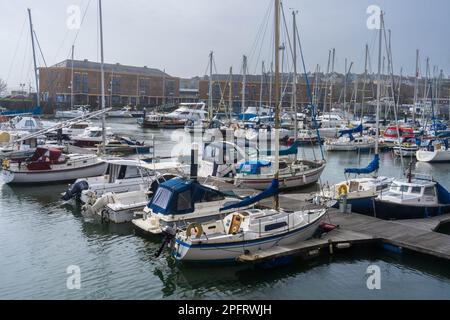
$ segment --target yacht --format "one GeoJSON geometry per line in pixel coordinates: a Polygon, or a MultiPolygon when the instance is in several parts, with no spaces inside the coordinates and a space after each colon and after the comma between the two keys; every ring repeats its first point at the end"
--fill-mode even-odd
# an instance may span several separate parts
{"type": "Polygon", "coordinates": [[[205,263],[228,262],[235,262],[238,257],[245,254],[254,254],[274,247],[292,244],[312,238],[318,229],[321,222],[327,211],[323,209],[288,211],[281,209],[260,209],[254,206],[259,201],[277,193],[278,180],[274,180],[270,187],[260,194],[243,200],[239,203],[226,206],[219,210],[228,213],[222,218],[204,223],[195,222],[190,224],[184,229],[164,228],[164,232],[170,236],[174,236],[172,255],[176,260],[184,262],[200,262],[205,263]]]}
{"type": "Polygon", "coordinates": [[[158,113],[148,115],[144,118],[138,120],[138,124],[144,128],[167,129],[183,129],[188,122],[198,123],[206,119],[208,112],[207,112],[205,103],[181,103],[178,108],[174,111],[168,114],[158,113]]]}
{"type": "Polygon", "coordinates": [[[1,178],[4,183],[9,184],[41,184],[70,181],[74,181],[81,177],[88,177],[101,175],[105,172],[107,165],[95,155],[87,155],[75,154],[63,155],[61,150],[52,148],[37,147],[33,155],[24,161],[3,163],[3,169],[1,172],[1,178]]]}
{"type": "Polygon", "coordinates": [[[108,112],[107,113],[107,117],[114,118],[133,118],[132,112],[132,108],[128,106],[125,106],[118,110],[112,110],[108,112]]]}
{"type": "Polygon", "coordinates": [[[374,215],[378,218],[390,220],[411,219],[415,219],[426,218],[443,214],[450,212],[450,193],[441,185],[429,177],[409,174],[407,179],[397,179],[393,181],[388,192],[380,194],[374,201],[374,215]]]}
{"type": "Polygon", "coordinates": [[[60,118],[77,118],[86,116],[89,112],[89,107],[91,106],[86,105],[84,106],[79,106],[73,109],[69,110],[57,110],[55,113],[55,118],[59,119],[60,118]]]}
{"type": "Polygon", "coordinates": [[[75,198],[83,203],[88,203],[92,204],[96,202],[99,197],[108,192],[115,193],[121,193],[133,191],[137,191],[143,189],[149,189],[154,181],[154,177],[162,176],[166,177],[171,176],[180,176],[184,173],[182,165],[174,162],[148,163],[140,160],[124,159],[119,159],[113,158],[111,159],[102,159],[108,165],[105,174],[93,177],[84,177],[76,180],[74,184],[69,187],[62,198],[65,201],[75,198]]]}
{"type": "MultiPolygon", "coordinates": [[[[103,133],[102,128],[98,127],[91,127],[86,129],[84,133],[80,135],[71,137],[71,140],[73,145],[84,148],[95,147],[101,144],[102,142],[103,133]]],[[[107,128],[105,128],[105,134],[107,140],[114,137],[110,127],[107,128]]]]}
{"type": "Polygon", "coordinates": [[[416,157],[419,162],[427,162],[431,163],[436,162],[450,162],[450,149],[448,139],[432,139],[427,141],[426,145],[420,148],[416,153],[416,157]]]}

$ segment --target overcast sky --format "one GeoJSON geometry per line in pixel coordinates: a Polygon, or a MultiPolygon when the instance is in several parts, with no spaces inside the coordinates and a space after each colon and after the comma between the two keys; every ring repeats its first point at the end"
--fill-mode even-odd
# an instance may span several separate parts
{"type": "MultiPolygon", "coordinates": [[[[205,74],[209,51],[214,50],[218,73],[227,73],[230,66],[238,73],[243,53],[249,55],[249,70],[253,74],[263,59],[268,62],[272,35],[272,17],[264,39],[265,47],[260,44],[257,31],[264,28],[268,9],[273,0],[103,0],[105,62],[160,68],[173,76],[188,77],[205,74]]],[[[403,66],[406,73],[413,74],[415,66],[415,49],[421,49],[421,65],[424,66],[425,57],[430,57],[432,66],[437,64],[447,76],[450,72],[450,18],[450,0],[285,0],[284,5],[289,25],[291,21],[290,7],[299,10],[298,20],[307,68],[312,70],[317,63],[325,70],[330,48],[336,48],[336,71],[344,73],[344,58],[354,62],[353,72],[363,72],[364,60],[364,44],[369,43],[372,59],[372,69],[376,70],[376,31],[367,29],[367,7],[374,4],[380,6],[386,13],[386,27],[392,30],[392,43],[396,73],[403,66]]],[[[0,0],[0,78],[6,80],[11,88],[17,88],[20,84],[32,80],[32,64],[28,22],[26,9],[31,7],[34,26],[48,66],[69,57],[70,48],[77,34],[75,58],[98,61],[97,0],[0,0]],[[78,5],[83,15],[89,3],[85,19],[79,31],[67,28],[68,15],[67,10],[71,5],[78,5]]],[[[40,66],[45,65],[40,58],[40,66]]]]}

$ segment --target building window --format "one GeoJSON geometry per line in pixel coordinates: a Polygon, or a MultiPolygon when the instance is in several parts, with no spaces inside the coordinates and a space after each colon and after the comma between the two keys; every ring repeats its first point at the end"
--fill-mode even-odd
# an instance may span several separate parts
{"type": "Polygon", "coordinates": [[[88,80],[88,74],[84,73],[83,74],[77,73],[75,73],[74,76],[74,92],[76,93],[80,93],[87,94],[89,93],[88,80]]]}
{"type": "Polygon", "coordinates": [[[165,95],[168,96],[173,96],[175,93],[175,81],[173,80],[166,80],[165,83],[165,95]]]}
{"type": "Polygon", "coordinates": [[[118,77],[113,77],[111,81],[111,85],[112,93],[120,93],[120,86],[121,82],[119,81],[122,80],[118,77]]]}
{"type": "Polygon", "coordinates": [[[149,91],[150,86],[150,82],[149,79],[139,79],[139,95],[142,96],[149,96],[150,94],[150,89],[149,91]]]}

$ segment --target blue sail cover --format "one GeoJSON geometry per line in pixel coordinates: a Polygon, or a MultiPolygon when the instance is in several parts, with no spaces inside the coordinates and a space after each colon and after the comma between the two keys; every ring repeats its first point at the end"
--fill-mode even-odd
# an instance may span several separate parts
{"type": "Polygon", "coordinates": [[[437,183],[436,182],[436,187],[437,191],[439,204],[446,204],[446,205],[450,204],[450,192],[444,187],[441,184],[437,183]]]}
{"type": "Polygon", "coordinates": [[[370,164],[365,168],[349,168],[345,169],[345,173],[352,174],[369,174],[378,170],[379,168],[380,157],[377,153],[374,157],[374,158],[370,164]]]}
{"type": "Polygon", "coordinates": [[[240,208],[248,206],[258,202],[262,200],[273,196],[277,194],[278,194],[279,182],[277,179],[273,179],[271,184],[269,188],[268,188],[264,191],[254,196],[250,196],[237,203],[234,203],[230,205],[224,207],[219,210],[221,211],[225,211],[227,210],[240,208]]]}
{"type": "Polygon", "coordinates": [[[341,137],[345,135],[349,135],[350,139],[352,140],[354,139],[353,136],[354,133],[361,133],[361,135],[363,131],[363,127],[361,124],[357,127],[352,129],[344,130],[340,131],[340,136],[338,137],[341,137]]]}
{"type": "Polygon", "coordinates": [[[157,191],[148,205],[154,213],[159,213],[165,215],[179,215],[194,212],[195,208],[195,203],[198,203],[214,199],[224,197],[220,191],[212,189],[202,185],[196,181],[188,180],[180,178],[174,178],[159,185],[157,191]]]}

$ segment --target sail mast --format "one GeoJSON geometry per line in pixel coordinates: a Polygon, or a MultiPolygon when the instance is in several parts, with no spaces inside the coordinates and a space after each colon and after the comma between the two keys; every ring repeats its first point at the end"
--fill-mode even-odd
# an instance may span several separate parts
{"type": "Polygon", "coordinates": [[[298,121],[297,100],[297,39],[296,16],[297,12],[293,11],[292,13],[293,17],[293,61],[294,71],[292,87],[292,96],[293,110],[295,114],[294,117],[295,125],[294,123],[295,141],[298,137],[298,121]]]}
{"type": "Polygon", "coordinates": [[[378,155],[379,153],[379,126],[380,114],[379,116],[380,109],[381,87],[381,75],[382,53],[382,40],[383,32],[382,28],[383,24],[383,12],[381,12],[380,15],[380,21],[379,38],[378,59],[378,65],[377,86],[377,95],[376,116],[376,133],[375,150],[375,154],[378,155]]]}
{"type": "Polygon", "coordinates": [[[246,93],[247,67],[247,58],[244,54],[243,59],[243,67],[242,65],[243,71],[242,92],[241,111],[242,114],[246,113],[245,112],[246,93]]]}
{"type": "Polygon", "coordinates": [[[72,45],[71,58],[71,110],[75,109],[74,108],[74,45],[72,45]]]}
{"type": "MultiPolygon", "coordinates": [[[[101,0],[98,0],[99,12],[100,35],[100,42],[101,64],[101,106],[102,110],[105,111],[105,85],[104,80],[105,82],[104,65],[104,59],[103,40],[102,11],[102,7],[101,0]]],[[[105,121],[105,112],[104,112],[102,114],[102,151],[103,155],[105,153],[106,145],[105,121]]]]}
{"type": "Polygon", "coordinates": [[[419,87],[418,89],[419,79],[419,51],[417,48],[416,53],[416,65],[415,80],[414,93],[413,112],[412,116],[413,118],[413,126],[415,126],[416,118],[416,109],[418,97],[418,93],[419,87]]]}
{"type": "MultiPolygon", "coordinates": [[[[275,155],[274,167],[275,179],[279,179],[279,140],[280,118],[280,81],[279,60],[280,38],[280,0],[275,0],[275,64],[275,151],[274,149],[275,155]]],[[[275,197],[275,209],[278,210],[279,208],[279,199],[278,194],[275,197]]]]}
{"type": "Polygon", "coordinates": [[[209,55],[209,68],[209,92],[208,111],[208,121],[211,123],[213,116],[213,103],[212,88],[212,84],[213,64],[213,51],[211,51],[209,55]]]}
{"type": "Polygon", "coordinates": [[[32,48],[33,56],[34,68],[36,87],[36,91],[37,95],[36,99],[37,103],[37,106],[40,106],[40,92],[38,74],[38,70],[36,58],[35,50],[34,33],[31,14],[31,9],[28,9],[29,22],[31,37],[32,48]]]}

